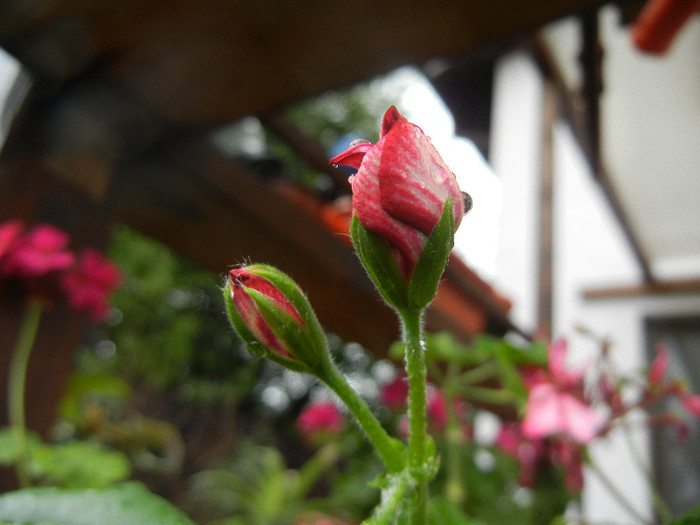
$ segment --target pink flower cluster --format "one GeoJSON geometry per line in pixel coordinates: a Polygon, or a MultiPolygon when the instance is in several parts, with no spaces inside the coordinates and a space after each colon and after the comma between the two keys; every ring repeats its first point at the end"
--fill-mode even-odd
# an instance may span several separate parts
{"type": "Polygon", "coordinates": [[[519,467],[518,482],[525,487],[534,487],[538,470],[542,466],[548,464],[559,465],[564,470],[564,483],[567,489],[573,492],[579,492],[583,487],[583,477],[582,458],[583,448],[570,440],[557,438],[544,438],[532,439],[525,436],[523,431],[522,424],[518,422],[507,422],[502,425],[497,438],[496,445],[500,450],[518,461],[519,467]]]}
{"type": "MultiPolygon", "coordinates": [[[[620,423],[625,415],[636,408],[649,412],[669,397],[675,397],[691,417],[700,417],[700,396],[689,392],[685,384],[677,379],[666,379],[669,358],[667,349],[660,346],[656,357],[650,366],[644,382],[638,385],[640,393],[635,400],[624,401],[619,385],[634,384],[633,379],[617,377],[608,358],[607,347],[603,348],[600,361],[571,370],[565,367],[567,344],[562,340],[548,345],[548,368],[523,370],[523,378],[529,395],[523,421],[503,423],[496,445],[503,451],[518,460],[520,467],[520,483],[528,487],[533,484],[538,466],[548,461],[564,468],[565,484],[570,490],[579,491],[583,486],[582,463],[586,446],[593,440],[605,436],[620,423]],[[594,388],[586,389],[586,375],[593,376],[588,378],[594,388]]],[[[667,411],[647,416],[650,425],[675,425],[678,429],[680,439],[687,433],[687,421],[678,414],[667,411]]]]}
{"type": "Polygon", "coordinates": [[[108,300],[109,294],[121,284],[122,276],[115,264],[93,249],[85,248],[77,255],[69,248],[70,238],[67,233],[49,224],[39,224],[29,229],[19,220],[11,220],[0,224],[0,283],[7,282],[19,284],[23,290],[33,296],[51,300],[57,295],[63,295],[72,307],[87,312],[94,320],[101,321],[106,317],[109,307],[108,300]]]}
{"type": "Polygon", "coordinates": [[[591,441],[603,424],[603,417],[587,403],[584,393],[584,384],[585,366],[575,370],[568,370],[565,366],[567,343],[562,340],[548,345],[548,370],[524,376],[529,393],[525,417],[522,422],[522,431],[524,436],[531,439],[538,439],[559,434],[567,437],[576,443],[585,444],[591,441]]]}

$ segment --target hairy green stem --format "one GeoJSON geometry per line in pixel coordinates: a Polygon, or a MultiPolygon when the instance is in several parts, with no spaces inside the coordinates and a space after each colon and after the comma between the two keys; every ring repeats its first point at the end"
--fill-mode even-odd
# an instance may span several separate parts
{"type": "Polygon", "coordinates": [[[398,442],[392,439],[381,425],[366,403],[350,386],[344,376],[330,364],[320,377],[340,398],[345,404],[376,449],[378,454],[389,472],[398,472],[404,468],[404,461],[401,451],[397,446],[398,442]]]}
{"type": "Polygon", "coordinates": [[[15,466],[15,471],[21,487],[25,488],[31,485],[28,469],[28,453],[24,398],[27,370],[32,348],[36,339],[42,308],[39,302],[33,301],[27,305],[14,348],[12,354],[9,368],[8,389],[7,395],[9,422],[12,430],[17,451],[17,456],[15,466]]]}
{"type": "MultiPolygon", "coordinates": [[[[402,324],[405,353],[406,369],[409,385],[408,411],[409,415],[408,461],[410,470],[417,476],[425,470],[428,462],[427,451],[427,430],[426,397],[427,370],[422,339],[422,310],[406,310],[399,312],[402,324]]],[[[412,525],[421,525],[427,522],[427,481],[419,478],[417,488],[418,494],[417,505],[413,515],[412,525]]]]}

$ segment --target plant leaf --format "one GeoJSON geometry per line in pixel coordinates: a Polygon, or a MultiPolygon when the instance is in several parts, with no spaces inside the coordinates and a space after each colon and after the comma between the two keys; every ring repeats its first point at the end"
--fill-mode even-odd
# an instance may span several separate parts
{"type": "Polygon", "coordinates": [[[164,499],[151,493],[141,483],[131,482],[104,489],[74,490],[51,488],[35,488],[6,493],[0,497],[0,522],[51,525],[195,525],[188,517],[164,499]]]}

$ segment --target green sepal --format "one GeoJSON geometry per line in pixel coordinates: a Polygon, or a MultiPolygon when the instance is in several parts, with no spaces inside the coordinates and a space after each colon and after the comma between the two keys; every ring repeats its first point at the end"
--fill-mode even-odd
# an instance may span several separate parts
{"type": "Polygon", "coordinates": [[[295,359],[290,359],[279,354],[273,350],[269,350],[266,357],[292,370],[310,373],[319,370],[320,363],[329,358],[325,347],[319,347],[314,344],[307,328],[294,317],[265,295],[253,289],[246,289],[274,334],[283,344],[286,349],[293,355],[295,359]]]}
{"type": "Polygon", "coordinates": [[[353,215],[350,232],[356,252],[369,276],[384,299],[389,305],[397,309],[402,309],[408,307],[408,282],[399,265],[388,243],[378,235],[364,227],[355,214],[353,215]]]}
{"type": "Polygon", "coordinates": [[[313,308],[308,299],[294,280],[283,272],[272,266],[260,264],[248,266],[248,270],[257,275],[265,278],[278,288],[295,309],[303,321],[305,325],[313,347],[325,351],[327,347],[327,341],[325,332],[317,317],[313,308]]]}
{"type": "Polygon", "coordinates": [[[440,279],[446,267],[449,256],[454,244],[454,235],[455,231],[453,209],[454,199],[448,199],[445,203],[440,221],[436,225],[429,236],[413,271],[408,288],[408,304],[410,308],[422,309],[428,306],[435,297],[440,279]]]}
{"type": "Polygon", "coordinates": [[[280,270],[268,265],[257,264],[246,267],[248,271],[266,279],[282,293],[302,319],[303,324],[273,301],[255,289],[244,286],[245,291],[252,299],[271,330],[294,358],[289,358],[281,355],[273,349],[269,349],[259,341],[250,330],[233,303],[230,292],[231,283],[227,281],[224,291],[224,296],[227,312],[233,327],[247,346],[250,353],[256,357],[267,358],[286,368],[297,372],[317,374],[322,368],[321,363],[330,362],[325,334],[308,300],[295,282],[280,270]]]}

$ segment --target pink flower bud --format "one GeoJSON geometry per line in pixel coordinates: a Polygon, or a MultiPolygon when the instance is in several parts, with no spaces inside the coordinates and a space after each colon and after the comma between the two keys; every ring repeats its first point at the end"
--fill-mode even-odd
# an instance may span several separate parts
{"type": "Polygon", "coordinates": [[[534,387],[530,392],[522,425],[523,435],[530,439],[537,439],[557,435],[567,436],[576,443],[587,444],[596,437],[598,431],[604,423],[603,417],[582,400],[567,392],[559,390],[555,385],[548,383],[543,383],[534,387]]]}
{"type": "Polygon", "coordinates": [[[455,231],[465,212],[465,198],[458,186],[455,175],[449,169],[429,139],[419,127],[409,122],[392,105],[384,115],[379,142],[373,146],[365,142],[354,142],[349,149],[333,158],[330,163],[349,166],[359,170],[350,179],[353,192],[353,210],[361,224],[367,229],[379,235],[392,247],[400,267],[406,277],[410,277],[422,252],[428,237],[441,218],[444,206],[448,199],[452,199],[455,231]]]}
{"type": "Polygon", "coordinates": [[[258,342],[282,356],[290,359],[294,359],[293,355],[286,347],[283,341],[277,336],[251,296],[248,290],[255,290],[273,302],[303,326],[303,321],[299,314],[284,294],[267,279],[249,271],[248,268],[243,267],[229,271],[230,297],[238,313],[247,327],[258,342]]]}

